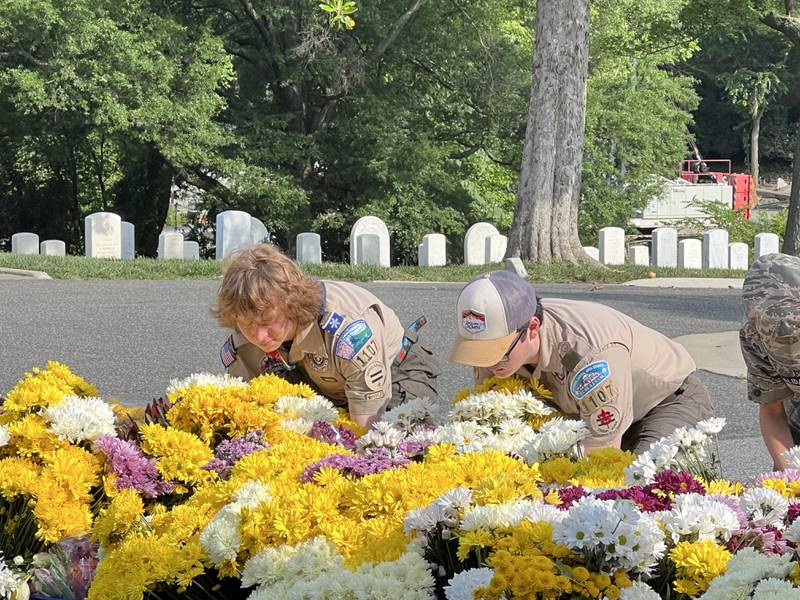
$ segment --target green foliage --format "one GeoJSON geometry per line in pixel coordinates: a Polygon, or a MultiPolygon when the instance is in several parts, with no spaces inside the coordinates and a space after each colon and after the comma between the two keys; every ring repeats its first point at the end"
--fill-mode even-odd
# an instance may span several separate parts
{"type": "MultiPolygon", "coordinates": [[[[730,242],[743,242],[749,245],[752,253],[755,235],[764,232],[774,233],[778,235],[782,245],[786,226],[788,210],[784,209],[772,215],[763,215],[759,218],[751,219],[745,218],[744,209],[732,209],[721,203],[713,201],[698,201],[692,203],[707,214],[711,223],[716,227],[727,230],[730,242]]],[[[686,225],[701,231],[708,224],[693,220],[689,220],[686,225]]]]}
{"type": "Polygon", "coordinates": [[[355,21],[350,15],[354,14],[358,10],[354,2],[347,0],[324,0],[319,6],[324,12],[328,13],[329,25],[334,29],[353,29],[356,25],[355,21]]]}

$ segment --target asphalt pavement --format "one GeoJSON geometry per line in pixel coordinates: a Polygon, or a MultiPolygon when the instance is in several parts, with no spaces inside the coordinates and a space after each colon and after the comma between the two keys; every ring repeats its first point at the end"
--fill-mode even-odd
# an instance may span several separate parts
{"type": "MultiPolygon", "coordinates": [[[[0,278],[0,394],[7,392],[26,371],[54,359],[64,363],[99,387],[102,397],[140,406],[161,395],[171,379],[202,371],[218,373],[222,371],[218,350],[226,335],[208,313],[219,282],[211,281],[78,281],[0,278]]],[[[715,348],[718,355],[737,356],[730,332],[737,330],[741,320],[740,291],[733,286],[721,289],[658,289],[616,285],[594,286],[590,284],[545,284],[536,287],[540,295],[597,301],[615,308],[670,337],[687,336],[703,339],[702,334],[723,334],[715,348]]],[[[427,345],[442,359],[444,370],[440,388],[444,397],[451,397],[456,391],[471,384],[470,368],[445,363],[455,326],[454,306],[462,284],[434,283],[381,283],[363,285],[392,307],[405,323],[425,313],[430,323],[422,332],[427,345]]],[[[740,378],[701,370],[700,375],[715,399],[718,415],[727,417],[728,424],[719,439],[725,477],[743,478],[769,468],[771,463],[760,439],[756,407],[745,399],[745,382],[740,378]]]]}

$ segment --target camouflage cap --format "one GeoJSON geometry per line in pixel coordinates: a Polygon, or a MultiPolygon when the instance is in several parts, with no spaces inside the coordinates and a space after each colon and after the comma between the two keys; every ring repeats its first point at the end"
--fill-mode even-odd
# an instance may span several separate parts
{"type": "Polygon", "coordinates": [[[756,260],[749,270],[743,284],[743,305],[745,316],[758,336],[770,359],[782,366],[795,367],[800,363],[800,258],[778,253],[763,256],[756,260]]]}

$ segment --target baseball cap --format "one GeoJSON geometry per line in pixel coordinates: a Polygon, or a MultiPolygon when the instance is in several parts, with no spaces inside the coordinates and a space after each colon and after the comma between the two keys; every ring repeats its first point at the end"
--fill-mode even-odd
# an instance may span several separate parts
{"type": "Polygon", "coordinates": [[[532,285],[511,271],[499,270],[483,274],[472,281],[463,288],[457,302],[457,336],[449,358],[450,362],[460,363],[477,367],[489,367],[499,362],[516,336],[519,329],[527,325],[537,308],[536,294],[532,285]]]}

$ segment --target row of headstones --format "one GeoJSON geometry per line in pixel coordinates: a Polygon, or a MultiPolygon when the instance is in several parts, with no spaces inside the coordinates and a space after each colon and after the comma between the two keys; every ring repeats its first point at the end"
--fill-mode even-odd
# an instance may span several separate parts
{"type": "MultiPolygon", "coordinates": [[[[675,267],[687,269],[730,269],[747,270],[750,266],[748,245],[744,243],[729,243],[728,231],[721,229],[714,229],[704,232],[702,241],[698,239],[686,239],[678,241],[677,230],[665,227],[653,230],[650,246],[644,245],[633,245],[628,248],[628,262],[635,265],[649,265],[659,267],[675,267]]],[[[617,265],[626,263],[625,240],[625,233],[622,228],[609,227],[599,230],[599,248],[591,247],[583,247],[588,254],[605,265],[617,265]]],[[[779,238],[777,234],[764,232],[755,236],[754,258],[779,251],[779,238]]]]}
{"type": "MultiPolygon", "coordinates": [[[[135,226],[131,223],[123,221],[119,215],[108,212],[99,212],[88,215],[85,219],[85,256],[97,258],[112,258],[133,259],[135,255],[135,226]]],[[[241,211],[224,211],[217,216],[217,258],[223,258],[237,250],[269,239],[269,233],[262,222],[241,211]],[[246,237],[241,236],[242,224],[246,225],[246,237]]],[[[53,256],[66,256],[66,244],[60,240],[47,240],[40,242],[37,234],[29,232],[20,232],[12,236],[12,254],[35,254],[53,256]]],[[[158,247],[158,258],[163,260],[174,259],[199,260],[199,246],[197,242],[184,240],[182,233],[172,231],[159,234],[158,247]]]]}

